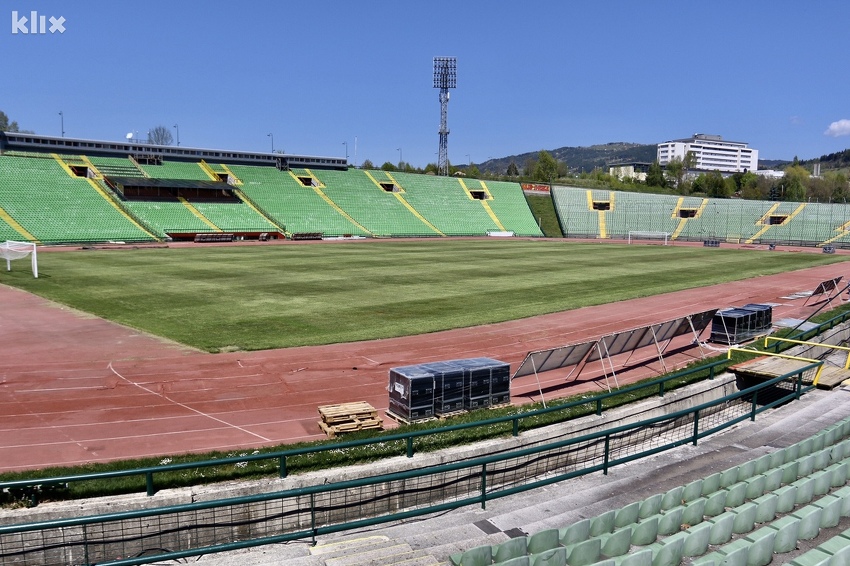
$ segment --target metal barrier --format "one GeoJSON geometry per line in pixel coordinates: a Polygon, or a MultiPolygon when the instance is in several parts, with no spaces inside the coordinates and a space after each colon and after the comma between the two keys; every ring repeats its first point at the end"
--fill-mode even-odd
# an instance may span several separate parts
{"type": "MultiPolygon", "coordinates": [[[[593,404],[597,415],[602,413],[604,402],[619,396],[627,396],[641,389],[658,389],[658,396],[663,396],[667,388],[666,384],[701,371],[709,371],[708,379],[713,379],[718,367],[727,365],[726,360],[718,360],[708,364],[678,372],[658,379],[638,384],[612,392],[551,407],[492,419],[437,428],[390,435],[382,435],[366,439],[272,452],[193,462],[180,463],[105,472],[101,472],[0,482],[0,490],[21,490],[30,494],[32,504],[37,504],[37,492],[39,488],[82,482],[115,478],[144,477],[147,496],[156,494],[155,475],[179,471],[196,470],[217,466],[266,461],[276,462],[279,478],[287,477],[287,462],[289,458],[330,451],[339,452],[352,448],[400,441],[404,442],[406,456],[411,459],[415,452],[414,440],[422,438],[432,437],[456,431],[490,427],[510,422],[513,436],[518,436],[522,421],[531,422],[536,418],[550,413],[563,412],[579,406],[593,404]]],[[[850,310],[825,322],[810,330],[799,332],[791,338],[805,340],[850,319],[850,310]]],[[[776,352],[782,344],[777,342],[767,349],[776,352]]]]}
{"type": "Polygon", "coordinates": [[[817,362],[740,392],[678,412],[561,441],[450,464],[347,481],[264,494],[158,508],[24,524],[0,526],[0,563],[31,564],[106,564],[128,566],[299,539],[311,539],[326,534],[477,504],[485,508],[487,501],[598,471],[687,444],[697,444],[699,440],[777,405],[797,399],[813,386],[803,387],[803,374],[819,369],[823,362],[817,362]]]}
{"type": "MultiPolygon", "coordinates": [[[[415,451],[415,440],[463,430],[476,429],[484,430],[495,425],[511,423],[511,435],[518,436],[523,421],[533,423],[534,419],[549,414],[568,411],[573,408],[588,405],[593,406],[597,415],[601,414],[606,401],[621,396],[625,399],[630,399],[633,393],[642,389],[657,391],[657,396],[663,396],[669,388],[668,383],[700,372],[708,372],[708,379],[714,379],[717,367],[727,365],[726,360],[718,360],[711,363],[672,374],[668,376],[596,396],[542,409],[496,418],[430,429],[394,434],[385,434],[371,438],[264,453],[202,461],[170,464],[123,470],[0,482],[0,489],[17,489],[31,492],[34,498],[37,494],[35,488],[98,480],[144,476],[148,497],[156,494],[155,475],[178,471],[194,470],[225,465],[234,465],[249,462],[274,461],[277,465],[279,477],[287,477],[287,460],[294,457],[331,451],[338,452],[351,448],[400,441],[404,443],[406,457],[413,458],[415,451]]],[[[38,499],[33,499],[30,504],[36,504],[38,499]]]]}

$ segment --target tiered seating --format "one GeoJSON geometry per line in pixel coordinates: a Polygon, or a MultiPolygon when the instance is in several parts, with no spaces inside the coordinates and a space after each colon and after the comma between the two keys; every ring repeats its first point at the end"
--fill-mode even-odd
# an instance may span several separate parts
{"type": "Polygon", "coordinates": [[[155,230],[156,235],[161,238],[166,237],[168,232],[186,233],[195,232],[210,232],[215,231],[212,227],[194,214],[183,204],[176,199],[170,200],[163,199],[154,201],[144,200],[130,200],[122,202],[125,207],[148,226],[155,230]]]}
{"type": "Polygon", "coordinates": [[[560,187],[552,187],[552,195],[556,210],[561,222],[564,235],[568,237],[597,237],[599,233],[598,216],[597,212],[590,209],[588,203],[587,189],[560,187]]]}
{"type": "Polygon", "coordinates": [[[613,193],[614,208],[606,213],[606,220],[607,232],[611,237],[620,238],[626,238],[629,231],[664,232],[672,234],[678,225],[679,220],[673,216],[678,200],[676,196],[656,195],[618,191],[613,193]]]}
{"type": "MultiPolygon", "coordinates": [[[[495,546],[481,546],[451,556],[451,563],[462,566],[491,565],[504,566],[522,564],[617,566],[677,565],[686,560],[696,566],[744,565],[765,566],[773,560],[773,555],[793,551],[799,541],[815,538],[822,529],[836,526],[842,517],[850,517],[850,486],[846,486],[850,472],[850,419],[846,419],[804,441],[673,489],[558,529],[548,529],[526,537],[518,537],[495,546]]],[[[794,566],[840,563],[830,561],[834,555],[842,559],[850,555],[850,533],[846,531],[790,563],[794,566]]]]}
{"type": "Polygon", "coordinates": [[[351,171],[315,171],[314,173],[326,186],[324,193],[349,215],[376,236],[435,236],[439,234],[420,219],[393,194],[384,190],[373,182],[364,171],[355,170],[351,171]]]}
{"type": "Polygon", "coordinates": [[[501,221],[506,230],[512,231],[519,236],[539,236],[543,235],[537,224],[536,220],[530,210],[520,186],[516,183],[496,181],[486,181],[486,186],[493,198],[488,203],[493,211],[501,221]]]}
{"type": "Polygon", "coordinates": [[[243,182],[241,189],[247,196],[280,224],[285,226],[288,233],[320,233],[327,236],[352,235],[368,235],[366,232],[340,214],[312,189],[304,186],[287,172],[267,167],[241,166],[234,165],[229,167],[243,182]]]}
{"type": "MultiPolygon", "coordinates": [[[[840,234],[836,230],[846,223],[850,218],[845,218],[849,207],[836,205],[813,203],[807,203],[797,214],[783,225],[775,225],[760,238],[766,241],[795,242],[815,245],[835,237],[840,234]]],[[[789,211],[781,207],[773,213],[791,216],[793,210],[789,211]]],[[[787,205],[797,205],[792,208],[797,209],[798,203],[783,203],[787,205]]]]}
{"type": "MultiPolygon", "coordinates": [[[[36,157],[18,157],[5,154],[0,157],[0,206],[25,229],[41,242],[83,242],[113,240],[136,241],[151,241],[151,236],[139,228],[101,196],[84,178],[70,177],[53,158],[45,154],[40,154],[36,157]]],[[[18,233],[14,239],[22,239],[18,233]]]]}
{"type": "Polygon", "coordinates": [[[703,240],[708,238],[729,239],[743,242],[761,230],[763,226],[756,223],[770,210],[772,203],[761,201],[751,201],[723,199],[710,199],[698,218],[692,218],[688,220],[684,229],[679,235],[679,239],[696,240],[703,240]]]}
{"type": "MultiPolygon", "coordinates": [[[[7,240],[24,241],[25,237],[8,224],[0,217],[0,240],[4,241],[7,240]]],[[[2,194],[2,188],[0,188],[0,194],[2,194]]]]}
{"type": "Polygon", "coordinates": [[[225,232],[276,232],[278,229],[264,218],[242,202],[236,203],[228,203],[205,201],[198,201],[192,200],[191,204],[210,221],[225,232]]]}
{"type": "Polygon", "coordinates": [[[185,162],[165,161],[160,165],[147,165],[143,164],[139,166],[152,178],[165,179],[179,179],[203,181],[211,181],[212,179],[204,172],[199,163],[193,162],[185,162]]]}
{"type": "Polygon", "coordinates": [[[487,212],[481,202],[470,198],[457,179],[449,179],[442,177],[403,173],[393,173],[394,178],[405,188],[405,200],[443,234],[455,236],[485,235],[490,231],[497,231],[501,230],[487,212]]]}
{"type": "Polygon", "coordinates": [[[101,174],[108,177],[142,177],[144,176],[140,169],[128,159],[124,158],[93,157],[89,159],[101,174]]]}

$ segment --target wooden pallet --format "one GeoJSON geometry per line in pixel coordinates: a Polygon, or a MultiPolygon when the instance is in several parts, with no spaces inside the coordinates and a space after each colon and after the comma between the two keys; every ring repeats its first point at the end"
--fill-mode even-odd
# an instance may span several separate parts
{"type": "Polygon", "coordinates": [[[376,409],[366,402],[354,402],[332,405],[319,406],[318,411],[322,420],[318,423],[320,428],[326,433],[329,438],[334,438],[339,434],[364,430],[383,430],[383,423],[376,409]]]}

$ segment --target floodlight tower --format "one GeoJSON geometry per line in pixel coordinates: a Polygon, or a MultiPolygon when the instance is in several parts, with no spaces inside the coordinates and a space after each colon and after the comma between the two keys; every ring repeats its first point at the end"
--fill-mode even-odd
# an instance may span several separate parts
{"type": "Polygon", "coordinates": [[[447,176],[449,173],[449,166],[447,145],[449,130],[447,126],[447,107],[449,99],[449,88],[456,88],[456,78],[457,74],[456,61],[456,57],[434,57],[434,88],[440,88],[439,97],[441,105],[441,120],[439,134],[439,148],[437,168],[439,175],[447,176]]]}

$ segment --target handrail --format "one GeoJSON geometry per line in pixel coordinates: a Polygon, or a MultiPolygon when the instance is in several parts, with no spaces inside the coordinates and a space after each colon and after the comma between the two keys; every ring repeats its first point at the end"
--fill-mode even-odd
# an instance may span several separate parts
{"type": "Polygon", "coordinates": [[[727,353],[727,359],[731,359],[732,354],[733,352],[753,354],[764,356],[773,357],[798,361],[814,363],[818,363],[818,369],[812,383],[813,385],[817,385],[823,369],[823,361],[797,356],[795,356],[760,350],[755,350],[750,348],[738,347],[730,347],[727,353]]]}
{"type": "MultiPolygon", "coordinates": [[[[664,395],[666,382],[708,369],[710,379],[715,378],[715,368],[729,363],[722,359],[708,364],[684,370],[667,376],[596,396],[559,405],[492,419],[454,425],[432,429],[385,435],[369,438],[273,452],[200,461],[161,465],[113,471],[8,481],[0,482],[0,489],[32,489],[37,487],[95,480],[144,476],[146,481],[146,492],[149,497],[156,493],[154,474],[257,461],[278,460],[279,478],[287,477],[286,459],[290,457],[402,440],[406,442],[406,456],[411,459],[414,454],[413,439],[467,429],[491,426],[508,422],[512,422],[512,436],[519,435],[519,421],[549,413],[566,410],[591,403],[596,403],[596,414],[601,415],[604,401],[609,398],[658,385],[660,397],[664,395]]],[[[796,332],[795,339],[801,338],[809,334],[813,336],[844,322],[850,317],[849,310],[808,330],[796,332]]],[[[32,504],[38,503],[33,497],[32,504]]],[[[778,341],[774,346],[780,346],[778,341]]],[[[765,355],[770,353],[760,352],[765,355]]]]}
{"type": "MultiPolygon", "coordinates": [[[[222,526],[227,542],[217,538],[201,542],[191,537],[181,537],[185,545],[156,555],[149,554],[111,560],[98,560],[98,563],[127,566],[290,540],[313,538],[317,536],[477,504],[485,507],[487,501],[598,471],[606,473],[611,467],[690,443],[696,445],[698,440],[747,419],[754,420],[757,414],[774,406],[799,398],[813,387],[803,388],[803,374],[820,364],[809,365],[736,393],[686,409],[645,420],[550,443],[443,465],[261,494],[95,515],[0,526],[0,553],[13,551],[3,547],[4,537],[12,536],[9,542],[15,545],[22,544],[20,533],[44,531],[39,538],[47,549],[50,545],[51,531],[61,533],[63,545],[71,544],[84,550],[88,557],[88,548],[99,549],[105,540],[115,536],[106,531],[106,523],[186,513],[191,517],[194,512],[265,502],[291,500],[299,502],[299,512],[314,517],[309,526],[295,522],[288,529],[275,527],[273,536],[259,532],[247,541],[240,535],[230,535],[226,524],[222,526]],[[345,505],[357,511],[353,515],[343,514],[338,517],[326,517],[319,521],[314,518],[322,509],[319,494],[355,493],[368,486],[390,486],[403,481],[434,476],[423,485],[435,483],[437,491],[431,492],[430,498],[412,508],[402,506],[396,511],[363,511],[356,497],[345,505]],[[580,446],[594,441],[605,449],[601,457],[592,453],[573,470],[565,468],[532,476],[525,482],[488,486],[486,480],[487,474],[498,473],[499,463],[522,463],[527,457],[549,453],[575,445],[580,446]],[[633,444],[617,445],[617,441],[630,431],[636,434],[659,423],[669,423],[682,418],[693,420],[692,430],[684,429],[678,438],[664,439],[665,444],[645,446],[635,452],[628,450],[621,454],[613,453],[633,444]],[[480,486],[461,493],[451,501],[440,499],[440,475],[468,469],[467,477],[481,476],[480,486]],[[759,406],[758,393],[769,389],[795,375],[795,388],[780,398],[759,406]],[[743,400],[752,407],[748,410],[739,410],[724,416],[724,422],[710,422],[707,428],[700,428],[702,414],[715,415],[718,407],[736,406],[733,401],[743,400]],[[86,528],[103,524],[104,533],[97,528],[88,535],[86,528]],[[67,527],[82,527],[81,531],[67,527]]],[[[126,543],[131,547],[141,534],[131,526],[126,543]]],[[[27,552],[38,552],[37,548],[27,547],[27,552]]],[[[170,526],[175,519],[164,519],[170,526]]]]}
{"type": "Polygon", "coordinates": [[[829,349],[841,350],[849,353],[843,369],[847,370],[850,369],[850,347],[815,342],[796,340],[791,339],[766,336],[764,342],[764,346],[767,347],[770,340],[778,342],[792,343],[799,345],[804,345],[816,347],[823,347],[829,349]]]}
{"type": "MultiPolygon", "coordinates": [[[[146,494],[152,497],[156,492],[154,481],[154,474],[232,464],[270,460],[278,460],[279,478],[287,477],[286,459],[290,457],[396,441],[406,441],[406,457],[412,458],[414,454],[414,439],[468,429],[487,427],[512,422],[512,436],[519,436],[520,421],[550,413],[565,411],[574,407],[595,403],[596,414],[601,415],[604,401],[610,398],[631,393],[636,390],[658,387],[658,396],[664,396],[666,382],[695,373],[708,370],[708,379],[715,379],[715,368],[728,363],[724,360],[717,360],[708,364],[688,369],[663,377],[592,397],[581,399],[564,404],[496,418],[429,429],[377,436],[371,438],[305,447],[273,452],[200,461],[168,464],[130,469],[8,481],[0,482],[0,489],[23,489],[96,480],[144,476],[146,481],[146,494]]],[[[38,503],[33,499],[32,504],[38,503]]]]}

